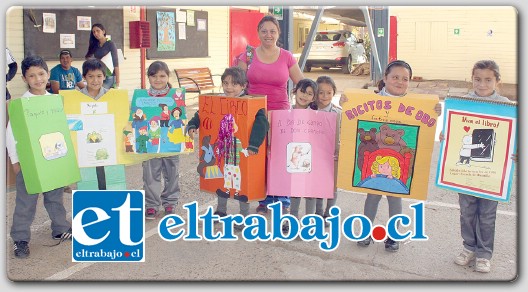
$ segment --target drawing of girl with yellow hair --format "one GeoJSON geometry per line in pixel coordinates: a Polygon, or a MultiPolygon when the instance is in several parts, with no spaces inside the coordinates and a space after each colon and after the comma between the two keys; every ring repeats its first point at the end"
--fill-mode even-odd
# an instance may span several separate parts
{"type": "Polygon", "coordinates": [[[372,173],[371,177],[374,178],[379,174],[384,175],[388,178],[391,179],[395,178],[398,179],[400,178],[400,170],[399,161],[395,157],[389,156],[377,156],[371,167],[372,173]]]}
{"type": "Polygon", "coordinates": [[[372,174],[361,181],[356,185],[359,187],[383,191],[391,193],[404,194],[409,194],[410,192],[409,188],[400,180],[401,172],[400,164],[397,158],[390,156],[384,156],[378,155],[372,164],[371,168],[372,174]]]}

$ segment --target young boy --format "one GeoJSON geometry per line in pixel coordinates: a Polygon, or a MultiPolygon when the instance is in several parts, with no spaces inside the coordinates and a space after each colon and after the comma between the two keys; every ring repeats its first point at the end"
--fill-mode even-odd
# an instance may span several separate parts
{"type": "MultiPolygon", "coordinates": [[[[28,194],[26,188],[22,171],[21,172],[18,156],[16,149],[16,142],[12,130],[10,122],[8,122],[6,133],[6,145],[16,177],[16,202],[10,234],[14,242],[14,255],[18,258],[26,258],[30,255],[29,244],[31,233],[30,228],[35,216],[38,198],[38,194],[28,194]]],[[[52,238],[58,240],[62,240],[71,239],[72,233],[71,225],[66,219],[66,210],[63,204],[63,187],[43,193],[44,205],[51,220],[52,238]]],[[[45,62],[41,57],[35,56],[28,56],[21,62],[22,76],[24,82],[28,84],[29,90],[21,96],[29,98],[31,97],[51,94],[46,91],[46,87],[49,77],[48,68],[45,62]]]]}
{"type": "Polygon", "coordinates": [[[109,89],[102,87],[105,77],[104,65],[100,61],[96,59],[88,59],[83,63],[82,68],[82,74],[86,82],[86,87],[82,88],[80,92],[96,100],[97,100],[106,93],[109,89]]]}
{"type": "MultiPolygon", "coordinates": [[[[86,87],[82,88],[80,92],[96,100],[97,100],[110,90],[102,86],[106,77],[104,69],[104,65],[97,59],[88,59],[83,63],[82,68],[82,74],[86,82],[86,87]]],[[[105,175],[104,166],[96,166],[96,172],[98,183],[98,190],[106,190],[106,180],[105,175]]]]}

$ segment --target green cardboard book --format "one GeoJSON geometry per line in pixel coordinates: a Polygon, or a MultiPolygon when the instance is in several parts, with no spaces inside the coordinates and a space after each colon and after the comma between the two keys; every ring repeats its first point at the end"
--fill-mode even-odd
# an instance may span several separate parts
{"type": "Polygon", "coordinates": [[[16,148],[28,193],[33,194],[41,193],[72,184],[80,180],[80,174],[61,98],[59,95],[46,95],[11,100],[9,107],[9,115],[14,137],[17,142],[16,148]]]}

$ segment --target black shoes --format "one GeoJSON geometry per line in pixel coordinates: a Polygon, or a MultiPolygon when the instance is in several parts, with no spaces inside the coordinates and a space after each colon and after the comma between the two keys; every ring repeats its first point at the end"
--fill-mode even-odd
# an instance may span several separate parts
{"type": "Polygon", "coordinates": [[[357,245],[363,247],[368,247],[372,242],[373,244],[373,240],[370,236],[365,239],[361,241],[359,241],[358,240],[357,245]]]}
{"type": "Polygon", "coordinates": [[[24,241],[15,241],[13,247],[15,257],[20,258],[27,258],[30,254],[29,245],[28,247],[28,242],[24,241]]]}
{"type": "MultiPolygon", "coordinates": [[[[385,245],[385,250],[389,252],[397,252],[399,249],[399,242],[393,240],[389,238],[387,238],[384,243],[385,245]]],[[[357,245],[363,247],[367,247],[372,243],[374,242],[372,238],[370,236],[365,239],[357,242],[357,245]]]]}
{"type": "Polygon", "coordinates": [[[72,238],[72,230],[70,227],[68,230],[60,234],[58,234],[51,237],[55,240],[61,240],[59,241],[71,240],[72,238]]]}
{"type": "Polygon", "coordinates": [[[385,241],[385,250],[391,252],[397,252],[399,249],[399,242],[393,240],[389,238],[388,237],[385,241]]]}

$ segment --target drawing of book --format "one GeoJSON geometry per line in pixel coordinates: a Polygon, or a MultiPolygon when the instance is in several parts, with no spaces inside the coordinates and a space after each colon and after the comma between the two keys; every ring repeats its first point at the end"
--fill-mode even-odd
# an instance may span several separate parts
{"type": "Polygon", "coordinates": [[[489,162],[493,161],[494,148],[495,142],[495,131],[492,129],[474,129],[472,136],[472,144],[480,144],[480,143],[484,144],[484,148],[479,148],[471,149],[471,160],[476,161],[484,161],[489,162]]]}

